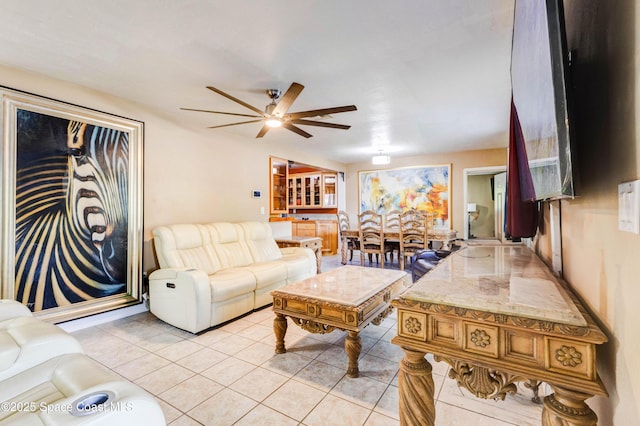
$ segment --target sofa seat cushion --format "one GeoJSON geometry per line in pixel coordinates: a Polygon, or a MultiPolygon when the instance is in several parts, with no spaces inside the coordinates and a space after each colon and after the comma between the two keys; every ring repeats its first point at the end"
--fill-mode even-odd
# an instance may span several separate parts
{"type": "Polygon", "coordinates": [[[280,261],[271,261],[269,262],[260,262],[252,264],[239,268],[233,268],[237,270],[237,269],[250,272],[255,276],[256,288],[258,289],[274,285],[280,283],[283,285],[286,284],[288,271],[285,263],[280,261]]]}
{"type": "Polygon", "coordinates": [[[213,303],[228,300],[241,295],[253,292],[256,288],[256,280],[254,275],[249,271],[243,270],[236,268],[221,270],[214,274],[209,276],[211,287],[211,302],[213,303]]]}

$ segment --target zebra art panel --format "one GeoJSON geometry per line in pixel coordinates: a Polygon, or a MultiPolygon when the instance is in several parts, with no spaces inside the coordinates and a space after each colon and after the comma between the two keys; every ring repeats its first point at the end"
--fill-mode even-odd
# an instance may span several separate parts
{"type": "Polygon", "coordinates": [[[37,315],[61,321],[141,302],[141,217],[142,135],[143,123],[55,101],[7,90],[2,90],[3,150],[12,154],[3,157],[2,231],[8,238],[3,238],[2,255],[3,277],[2,296],[18,300],[29,308],[37,315]]]}

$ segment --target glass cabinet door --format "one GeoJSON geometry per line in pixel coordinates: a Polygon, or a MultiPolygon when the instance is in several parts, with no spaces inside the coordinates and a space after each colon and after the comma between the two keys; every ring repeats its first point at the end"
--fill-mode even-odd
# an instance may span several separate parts
{"type": "Polygon", "coordinates": [[[337,190],[336,192],[337,184],[337,174],[323,174],[323,182],[322,186],[323,190],[322,195],[323,193],[322,207],[337,207],[337,190]]]}
{"type": "Polygon", "coordinates": [[[313,206],[316,207],[321,207],[322,205],[322,201],[321,180],[321,176],[319,175],[314,175],[313,178],[313,206]]]}
{"type": "Polygon", "coordinates": [[[318,173],[293,173],[288,175],[288,183],[287,187],[288,195],[288,209],[310,208],[314,209],[333,208],[337,208],[337,173],[326,172],[318,173]]]}
{"type": "Polygon", "coordinates": [[[290,187],[293,195],[290,200],[292,208],[301,207],[303,206],[303,182],[301,177],[294,177],[289,179],[290,183],[290,187]]]}
{"type": "Polygon", "coordinates": [[[302,179],[304,179],[304,201],[303,206],[307,207],[312,205],[313,193],[312,181],[312,177],[310,176],[306,176],[302,179]]]}
{"type": "Polygon", "coordinates": [[[270,157],[270,209],[270,214],[280,214],[288,212],[288,164],[287,160],[280,159],[275,157],[270,157]]]}

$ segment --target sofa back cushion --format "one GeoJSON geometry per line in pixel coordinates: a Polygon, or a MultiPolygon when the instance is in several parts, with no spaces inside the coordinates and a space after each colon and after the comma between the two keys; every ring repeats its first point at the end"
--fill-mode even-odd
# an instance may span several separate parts
{"type": "Polygon", "coordinates": [[[272,235],[272,229],[267,223],[255,222],[243,222],[239,224],[243,230],[247,245],[251,253],[254,262],[265,262],[280,259],[282,254],[272,235]]]}
{"type": "Polygon", "coordinates": [[[245,266],[254,263],[249,249],[246,243],[242,228],[238,224],[232,223],[219,222],[203,225],[207,230],[211,240],[211,244],[216,256],[220,260],[220,264],[222,269],[245,266]]]}
{"type": "Polygon", "coordinates": [[[162,268],[194,268],[202,270],[209,274],[213,274],[221,268],[220,262],[211,248],[211,243],[209,235],[202,225],[190,224],[176,224],[153,228],[154,243],[159,265],[162,268]]]}

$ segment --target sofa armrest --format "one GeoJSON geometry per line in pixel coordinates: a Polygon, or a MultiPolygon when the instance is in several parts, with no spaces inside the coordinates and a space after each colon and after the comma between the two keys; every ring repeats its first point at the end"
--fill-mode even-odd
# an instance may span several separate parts
{"type": "Polygon", "coordinates": [[[209,277],[204,271],[196,269],[180,269],[164,268],[152,272],[149,277],[149,299],[151,312],[160,319],[176,327],[195,333],[210,327],[211,317],[211,287],[209,277]]]}
{"type": "Polygon", "coordinates": [[[293,255],[309,257],[311,259],[315,259],[315,254],[313,250],[308,248],[298,247],[281,247],[280,250],[283,256],[289,256],[293,255]]]}
{"type": "Polygon", "coordinates": [[[2,321],[18,317],[28,317],[32,316],[31,311],[25,306],[21,303],[17,301],[9,299],[0,299],[0,321],[2,321]]]}

